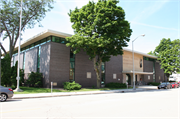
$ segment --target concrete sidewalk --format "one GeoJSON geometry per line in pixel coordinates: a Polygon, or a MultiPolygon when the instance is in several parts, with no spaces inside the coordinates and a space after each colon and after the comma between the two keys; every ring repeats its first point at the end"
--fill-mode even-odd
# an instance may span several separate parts
{"type": "Polygon", "coordinates": [[[110,90],[95,91],[91,91],[77,92],[58,92],[48,93],[44,93],[28,94],[13,94],[15,95],[11,98],[14,99],[20,99],[33,98],[37,98],[52,97],[67,96],[82,95],[100,94],[115,93],[121,93],[132,92],[136,92],[150,90],[154,90],[158,88],[155,86],[137,86],[139,87],[135,89],[137,90],[130,89],[126,89],[110,90]]]}

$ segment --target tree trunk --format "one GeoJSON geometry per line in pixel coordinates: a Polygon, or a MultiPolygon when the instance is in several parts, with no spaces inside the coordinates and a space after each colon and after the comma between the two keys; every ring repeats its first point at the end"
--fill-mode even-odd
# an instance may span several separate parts
{"type": "Polygon", "coordinates": [[[100,76],[96,71],[97,79],[97,88],[100,88],[101,86],[100,76]]]}
{"type": "Polygon", "coordinates": [[[101,86],[101,75],[100,71],[101,63],[102,63],[101,58],[99,62],[97,61],[96,60],[96,56],[93,60],[94,65],[94,69],[96,73],[97,79],[97,88],[100,88],[101,86]]]}
{"type": "Polygon", "coordinates": [[[167,78],[167,82],[169,82],[169,80],[170,74],[166,73],[167,78]]]}

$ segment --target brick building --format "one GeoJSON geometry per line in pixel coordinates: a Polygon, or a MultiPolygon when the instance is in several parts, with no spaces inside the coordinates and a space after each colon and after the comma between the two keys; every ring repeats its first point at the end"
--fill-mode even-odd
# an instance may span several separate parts
{"type": "MultiPolygon", "coordinates": [[[[50,30],[47,30],[31,38],[21,45],[20,64],[20,68],[24,69],[25,77],[26,79],[29,73],[34,72],[41,72],[43,75],[43,85],[45,88],[49,88],[52,81],[54,83],[54,87],[63,87],[62,83],[70,80],[74,80],[78,83],[85,87],[89,87],[96,86],[96,75],[93,66],[93,62],[89,59],[87,54],[83,51],[75,55],[73,54],[71,49],[65,45],[67,41],[66,41],[65,37],[69,37],[72,35],[50,30]]],[[[123,50],[124,54],[116,56],[112,56],[109,62],[102,63],[101,70],[101,76],[102,84],[111,82],[115,82],[124,83],[128,80],[129,85],[133,85],[132,72],[133,67],[132,62],[132,51],[124,48],[123,50]]],[[[164,73],[162,69],[160,69],[160,65],[158,61],[157,62],[157,57],[134,51],[135,77],[136,83],[137,85],[140,81],[145,83],[152,82],[159,82],[164,81],[164,73]]],[[[12,65],[14,65],[18,58],[18,46],[15,50],[12,60],[12,65]]]]}

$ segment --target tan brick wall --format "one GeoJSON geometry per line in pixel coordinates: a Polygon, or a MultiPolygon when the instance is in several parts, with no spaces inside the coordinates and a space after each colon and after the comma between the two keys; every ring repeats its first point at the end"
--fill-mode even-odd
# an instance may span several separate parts
{"type": "MultiPolygon", "coordinates": [[[[123,71],[129,71],[133,70],[133,63],[132,56],[133,58],[132,53],[133,52],[124,51],[123,58],[123,71]]],[[[138,71],[143,72],[143,56],[142,55],[134,54],[134,61],[135,71],[138,71]],[[142,66],[140,69],[140,61],[142,58],[142,66]]]]}

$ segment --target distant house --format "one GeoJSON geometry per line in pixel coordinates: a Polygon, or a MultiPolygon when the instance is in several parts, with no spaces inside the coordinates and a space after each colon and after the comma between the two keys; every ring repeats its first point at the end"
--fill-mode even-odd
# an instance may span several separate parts
{"type": "Polygon", "coordinates": [[[173,73],[170,77],[173,77],[174,79],[174,81],[180,81],[180,74],[176,73],[177,74],[173,73]]]}
{"type": "MultiPolygon", "coordinates": [[[[73,35],[51,30],[47,30],[35,36],[34,36],[21,45],[20,64],[20,68],[24,69],[25,74],[25,78],[28,78],[28,74],[32,72],[41,72],[43,75],[43,87],[49,88],[52,81],[55,87],[63,87],[62,83],[68,81],[75,81],[80,84],[84,87],[89,87],[96,86],[96,75],[93,67],[93,63],[82,49],[78,54],[74,55],[71,48],[65,45],[67,42],[65,38],[73,35]]],[[[105,83],[113,82],[126,83],[127,80],[130,86],[134,83],[132,78],[133,76],[132,68],[133,70],[132,55],[132,51],[128,49],[124,48],[124,55],[112,56],[109,62],[102,63],[101,70],[101,78],[102,84],[107,84],[105,83]]],[[[134,51],[135,73],[135,80],[137,85],[141,81],[145,84],[149,82],[160,82],[165,81],[163,69],[160,69],[160,65],[158,61],[157,62],[157,57],[153,56],[143,53],[134,51]]],[[[17,54],[18,50],[18,47],[16,47],[13,56],[11,65],[14,65],[18,58],[17,54]]]]}

